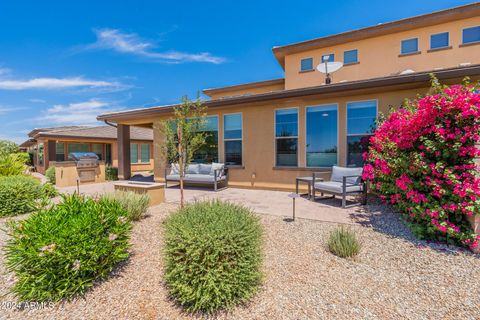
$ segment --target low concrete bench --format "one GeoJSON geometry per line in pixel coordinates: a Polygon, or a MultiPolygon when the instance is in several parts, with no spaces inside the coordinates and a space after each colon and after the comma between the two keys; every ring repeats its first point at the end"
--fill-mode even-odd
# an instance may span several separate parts
{"type": "MultiPolygon", "coordinates": [[[[335,198],[336,194],[342,196],[342,208],[346,208],[346,196],[352,194],[363,194],[363,199],[362,204],[366,204],[367,196],[367,187],[366,183],[362,182],[362,176],[363,168],[352,168],[333,166],[332,168],[332,172],[330,181],[323,182],[323,181],[314,183],[312,199],[315,201],[315,192],[317,191],[321,192],[321,197],[325,193],[333,195],[331,198],[335,198]]],[[[316,174],[313,172],[313,181],[316,181],[316,174]]],[[[348,206],[357,205],[361,203],[356,203],[348,206]]]]}
{"type": "Polygon", "coordinates": [[[165,201],[165,194],[164,185],[160,183],[149,182],[131,181],[121,181],[114,183],[114,189],[119,191],[140,193],[141,194],[148,194],[150,198],[150,206],[157,205],[165,201]]]}
{"type": "MultiPolygon", "coordinates": [[[[211,164],[189,164],[183,178],[184,184],[189,185],[213,185],[215,191],[219,191],[218,186],[223,183],[223,189],[227,188],[228,182],[228,171],[222,163],[213,163],[211,164]]],[[[180,176],[178,164],[173,164],[165,170],[165,187],[168,187],[168,181],[179,182],[180,180],[180,176]]]]}

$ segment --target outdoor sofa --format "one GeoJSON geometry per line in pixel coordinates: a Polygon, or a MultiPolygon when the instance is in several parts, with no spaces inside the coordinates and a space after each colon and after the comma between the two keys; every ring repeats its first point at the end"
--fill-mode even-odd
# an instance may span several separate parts
{"type": "MultiPolygon", "coordinates": [[[[223,163],[213,163],[211,164],[189,164],[185,171],[183,180],[185,185],[213,185],[215,191],[219,191],[218,186],[222,184],[224,190],[228,184],[228,170],[223,163]]],[[[178,183],[180,179],[179,167],[178,164],[172,164],[165,169],[165,187],[168,188],[168,182],[171,181],[178,183]]]]}
{"type": "MultiPolygon", "coordinates": [[[[353,194],[363,194],[362,204],[366,204],[367,198],[367,184],[361,180],[363,169],[363,167],[353,168],[333,166],[330,181],[318,181],[315,173],[313,173],[313,177],[314,185],[312,189],[312,198],[315,202],[315,194],[318,190],[323,198],[324,193],[330,194],[333,196],[327,198],[335,198],[335,194],[342,197],[342,208],[346,208],[346,196],[353,194]]],[[[355,203],[348,206],[357,205],[361,203],[355,203]]]]}

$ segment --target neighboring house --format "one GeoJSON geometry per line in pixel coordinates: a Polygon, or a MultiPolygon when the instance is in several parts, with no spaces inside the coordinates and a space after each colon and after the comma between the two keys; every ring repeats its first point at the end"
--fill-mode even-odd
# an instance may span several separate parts
{"type": "MultiPolygon", "coordinates": [[[[197,155],[196,161],[214,161],[225,162],[229,168],[229,182],[230,186],[283,189],[292,187],[296,177],[321,171],[328,180],[330,168],[336,164],[343,166],[361,166],[364,145],[375,126],[374,120],[379,112],[388,112],[390,106],[399,106],[405,98],[413,98],[428,91],[432,71],[444,84],[460,83],[465,76],[480,79],[480,3],[464,6],[284,46],[273,47],[273,53],[284,72],[284,78],[204,90],[211,99],[204,103],[208,108],[208,131],[212,134],[208,146],[197,155]],[[314,69],[328,56],[329,61],[342,61],[345,67],[332,74],[332,84],[325,84],[325,76],[314,69]]],[[[126,134],[129,125],[153,126],[155,142],[161,143],[160,121],[172,116],[172,105],[167,105],[99,115],[98,119],[118,124],[120,144],[130,143],[126,134]]],[[[154,148],[155,168],[155,180],[162,181],[165,164],[160,148],[154,148]]],[[[120,175],[128,179],[128,155],[120,158],[120,175]]]]}
{"type": "MultiPolygon", "coordinates": [[[[61,127],[38,128],[33,130],[27,135],[31,138],[23,143],[19,146],[33,155],[33,163],[37,172],[44,173],[48,168],[51,161],[61,162],[73,160],[68,156],[72,152],[93,152],[108,165],[118,167],[118,158],[117,129],[111,126],[97,126],[93,127],[81,126],[65,126],[61,127]]],[[[131,127],[131,141],[130,145],[131,153],[131,171],[149,171],[153,169],[153,132],[151,128],[131,127]]]]}

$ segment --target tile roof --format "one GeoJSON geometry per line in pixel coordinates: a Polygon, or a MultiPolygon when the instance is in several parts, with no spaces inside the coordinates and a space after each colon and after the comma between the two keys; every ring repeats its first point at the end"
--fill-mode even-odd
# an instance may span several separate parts
{"type": "MultiPolygon", "coordinates": [[[[37,138],[41,136],[52,137],[60,136],[61,137],[89,138],[106,139],[117,139],[117,129],[114,127],[106,125],[108,126],[97,126],[91,127],[81,126],[40,128],[34,133],[34,138],[37,138]]],[[[138,127],[130,126],[130,138],[133,140],[149,140],[153,141],[153,130],[149,128],[138,127]]]]}

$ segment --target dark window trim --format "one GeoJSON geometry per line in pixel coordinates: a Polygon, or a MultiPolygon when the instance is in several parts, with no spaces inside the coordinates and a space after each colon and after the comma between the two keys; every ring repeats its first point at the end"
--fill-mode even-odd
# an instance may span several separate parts
{"type": "Polygon", "coordinates": [[[349,66],[361,64],[360,63],[358,60],[357,62],[345,63],[344,62],[344,66],[349,66]]]}
{"type": "Polygon", "coordinates": [[[464,43],[460,44],[459,47],[459,48],[471,46],[475,45],[479,45],[480,43],[480,41],[474,41],[476,42],[464,43]]]}
{"type": "Polygon", "coordinates": [[[416,55],[421,54],[421,51],[417,51],[415,52],[400,54],[399,53],[398,57],[403,57],[416,55]]]}
{"type": "Polygon", "coordinates": [[[451,49],[454,47],[450,46],[447,46],[445,47],[441,47],[427,50],[427,53],[435,52],[440,51],[451,49]]]}
{"type": "Polygon", "coordinates": [[[300,70],[299,73],[306,73],[313,72],[316,70],[314,69],[310,69],[308,70],[300,70]]]}

